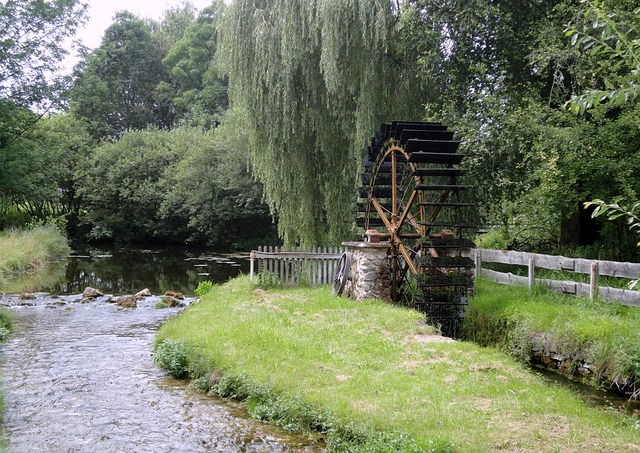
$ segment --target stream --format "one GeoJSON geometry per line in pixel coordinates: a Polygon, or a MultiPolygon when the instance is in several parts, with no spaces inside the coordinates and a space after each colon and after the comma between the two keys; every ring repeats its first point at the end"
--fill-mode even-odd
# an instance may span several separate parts
{"type": "MultiPolygon", "coordinates": [[[[96,282],[95,287],[109,293],[133,293],[150,286],[156,295],[169,282],[160,277],[141,285],[140,276],[122,273],[112,282],[104,271],[112,257],[119,253],[113,252],[94,257],[85,253],[69,260],[67,269],[54,285],[55,291],[36,293],[34,299],[23,300],[18,294],[1,294],[0,304],[12,312],[15,330],[0,347],[0,371],[6,409],[3,417],[4,439],[10,452],[313,452],[322,450],[304,437],[292,434],[282,429],[253,421],[238,405],[191,390],[185,382],[168,377],[165,372],[154,365],[152,351],[156,332],[163,321],[177,313],[180,308],[155,309],[158,295],[139,300],[137,308],[124,308],[108,302],[106,296],[85,302],[72,282],[96,282]]],[[[194,256],[186,252],[177,259],[183,264],[183,275],[171,289],[193,293],[193,285],[199,278],[216,279],[212,269],[221,262],[227,262],[228,273],[239,273],[242,266],[230,266],[234,261],[228,257],[194,256]]],[[[148,252],[141,254],[158,257],[160,252],[148,252]]],[[[135,260],[128,265],[135,269],[135,260]]],[[[108,274],[119,274],[111,269],[108,274]]]]}

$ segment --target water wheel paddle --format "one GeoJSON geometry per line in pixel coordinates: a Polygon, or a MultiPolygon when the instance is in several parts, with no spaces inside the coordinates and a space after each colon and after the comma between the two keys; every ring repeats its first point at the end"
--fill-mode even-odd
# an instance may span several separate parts
{"type": "Polygon", "coordinates": [[[416,308],[426,313],[429,321],[440,326],[443,334],[454,337],[458,336],[469,289],[473,286],[473,262],[469,257],[469,250],[475,245],[464,237],[464,232],[476,228],[465,221],[464,210],[469,209],[473,204],[460,202],[459,194],[467,188],[456,182],[465,172],[457,167],[465,156],[457,151],[461,141],[454,140],[454,132],[439,123],[411,122],[395,121],[389,124],[382,124],[372,139],[364,162],[359,193],[357,224],[365,230],[379,229],[381,238],[389,243],[390,292],[392,301],[416,308]]]}

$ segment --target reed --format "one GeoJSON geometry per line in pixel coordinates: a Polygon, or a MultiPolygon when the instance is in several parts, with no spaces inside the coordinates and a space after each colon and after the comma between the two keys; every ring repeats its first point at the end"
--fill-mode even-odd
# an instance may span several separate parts
{"type": "Polygon", "coordinates": [[[33,275],[37,273],[49,264],[66,256],[70,250],[67,240],[57,227],[50,225],[38,226],[28,230],[20,230],[12,229],[0,233],[0,286],[4,287],[10,280],[26,274],[33,275]]]}

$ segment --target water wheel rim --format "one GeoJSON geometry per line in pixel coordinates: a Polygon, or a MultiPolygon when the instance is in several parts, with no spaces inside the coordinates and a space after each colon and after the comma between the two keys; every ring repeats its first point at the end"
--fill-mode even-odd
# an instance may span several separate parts
{"type": "Polygon", "coordinates": [[[341,256],[338,262],[334,276],[332,286],[332,294],[338,296],[342,295],[346,286],[350,273],[351,263],[352,259],[351,252],[344,252],[341,256]]]}

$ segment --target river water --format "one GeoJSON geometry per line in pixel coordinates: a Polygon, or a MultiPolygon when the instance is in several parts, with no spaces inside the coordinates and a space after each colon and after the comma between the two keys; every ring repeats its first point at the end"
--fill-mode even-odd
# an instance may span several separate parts
{"type": "Polygon", "coordinates": [[[242,273],[247,273],[249,269],[248,254],[223,254],[202,250],[175,247],[173,248],[108,248],[81,250],[75,251],[69,258],[52,269],[57,271],[48,282],[42,283],[40,289],[55,294],[78,294],[87,286],[95,287],[106,293],[121,294],[129,294],[134,293],[145,287],[150,289],[153,294],[162,294],[166,291],[170,290],[192,295],[199,282],[207,280],[217,283],[221,283],[242,273]]]}
{"type": "MultiPolygon", "coordinates": [[[[10,452],[309,452],[321,451],[305,438],[250,419],[243,410],[231,403],[199,393],[187,387],[185,382],[173,379],[153,364],[152,352],[155,335],[162,322],[176,314],[179,308],[157,309],[158,295],[138,301],[138,308],[124,308],[108,302],[106,296],[86,303],[70,286],[69,272],[65,272],[56,293],[38,293],[34,300],[23,300],[16,294],[2,294],[0,303],[13,313],[15,331],[0,347],[0,371],[6,409],[3,419],[5,441],[10,452]]],[[[198,261],[199,256],[181,256],[190,276],[177,285],[160,279],[145,282],[126,274],[112,284],[95,269],[96,261],[104,267],[110,258],[102,253],[101,257],[73,259],[69,262],[84,260],[88,266],[81,271],[73,270],[70,274],[87,276],[116,293],[134,293],[130,280],[136,291],[150,286],[156,295],[165,284],[177,291],[185,290],[199,278],[216,276],[197,275],[212,269],[193,264],[213,263],[213,257],[198,261]]]]}

